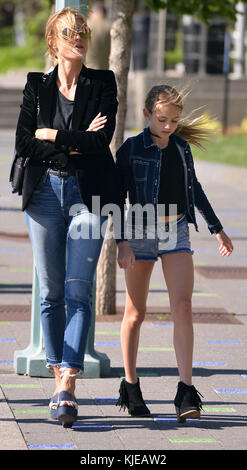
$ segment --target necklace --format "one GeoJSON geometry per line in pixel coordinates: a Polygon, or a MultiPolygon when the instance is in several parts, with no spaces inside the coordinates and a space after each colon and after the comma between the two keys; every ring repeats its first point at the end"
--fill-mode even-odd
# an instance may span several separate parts
{"type": "MultiPolygon", "coordinates": [[[[66,86],[64,85],[68,86],[71,86],[73,83],[74,82],[68,83],[61,83],[60,81],[61,85],[66,86]]],[[[74,85],[75,87],[76,83],[74,83],[74,85]]]]}
{"type": "Polygon", "coordinates": [[[67,86],[71,86],[73,83],[75,87],[76,84],[78,84],[73,82],[69,83],[64,82],[66,83],[62,83],[60,79],[59,78],[60,85],[65,86],[66,85],[67,86]]]}

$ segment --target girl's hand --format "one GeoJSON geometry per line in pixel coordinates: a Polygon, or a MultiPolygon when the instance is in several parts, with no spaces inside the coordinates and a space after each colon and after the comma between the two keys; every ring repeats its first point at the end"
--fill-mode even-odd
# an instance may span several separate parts
{"type": "Polygon", "coordinates": [[[120,242],[118,245],[118,264],[120,268],[126,269],[134,266],[135,261],[135,257],[133,252],[131,248],[130,247],[128,242],[120,242]]]}
{"type": "Polygon", "coordinates": [[[217,234],[216,233],[216,237],[220,244],[219,250],[221,255],[224,256],[228,256],[232,253],[233,249],[233,245],[230,239],[223,230],[217,234]]]}
{"type": "Polygon", "coordinates": [[[107,121],[107,117],[105,116],[101,116],[101,112],[98,113],[98,114],[93,120],[90,124],[87,130],[88,131],[93,131],[95,132],[104,127],[104,126],[107,121]]]}
{"type": "Polygon", "coordinates": [[[57,131],[56,129],[47,128],[43,128],[41,129],[37,129],[35,133],[35,137],[41,140],[48,140],[54,142],[55,142],[57,131]]]}

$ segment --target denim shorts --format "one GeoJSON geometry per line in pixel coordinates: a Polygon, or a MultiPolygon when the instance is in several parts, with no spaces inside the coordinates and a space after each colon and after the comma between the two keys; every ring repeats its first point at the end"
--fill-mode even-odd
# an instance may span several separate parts
{"type": "Polygon", "coordinates": [[[187,252],[193,255],[194,251],[191,248],[188,223],[185,213],[179,219],[168,222],[160,223],[157,226],[155,230],[149,229],[144,230],[144,236],[141,237],[138,233],[138,229],[132,229],[132,238],[128,238],[129,244],[134,253],[136,260],[151,261],[157,261],[162,255],[180,252],[187,252]]]}

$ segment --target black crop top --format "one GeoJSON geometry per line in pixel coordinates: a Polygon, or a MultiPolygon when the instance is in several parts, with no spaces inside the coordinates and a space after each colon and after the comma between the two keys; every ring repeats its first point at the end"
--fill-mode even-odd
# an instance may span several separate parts
{"type": "Polygon", "coordinates": [[[178,150],[174,141],[171,138],[167,147],[162,150],[162,158],[160,172],[160,179],[158,199],[158,204],[165,204],[165,215],[169,215],[169,209],[168,204],[177,204],[177,214],[183,213],[185,210],[185,199],[184,176],[184,170],[182,160],[178,150]]]}

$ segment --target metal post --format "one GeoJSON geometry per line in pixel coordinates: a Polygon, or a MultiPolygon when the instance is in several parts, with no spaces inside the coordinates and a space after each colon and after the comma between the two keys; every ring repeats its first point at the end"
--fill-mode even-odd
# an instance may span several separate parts
{"type": "MultiPolygon", "coordinates": [[[[32,304],[31,317],[31,334],[29,346],[23,350],[15,351],[14,356],[14,368],[17,374],[25,374],[37,377],[53,377],[53,372],[46,368],[46,361],[43,337],[40,319],[40,300],[39,283],[35,264],[33,264],[32,304]]],[[[95,323],[95,310],[96,288],[96,274],[93,281],[92,301],[92,318],[85,352],[83,377],[88,377],[92,378],[101,377],[105,377],[110,375],[110,360],[106,354],[97,352],[94,349],[95,323]]],[[[87,0],[56,0],[55,12],[67,6],[70,6],[79,10],[87,17],[87,0]]]]}
{"type": "Polygon", "coordinates": [[[46,367],[45,353],[44,349],[43,338],[40,319],[40,309],[39,286],[35,265],[33,264],[32,298],[31,321],[31,330],[30,343],[27,349],[15,351],[14,356],[14,369],[19,374],[26,374],[32,376],[47,377],[51,377],[52,375],[46,367]]]}
{"type": "Polygon", "coordinates": [[[69,6],[76,9],[81,11],[86,17],[87,15],[87,0],[56,0],[55,5],[55,11],[57,11],[61,10],[61,9],[69,6]]]}

